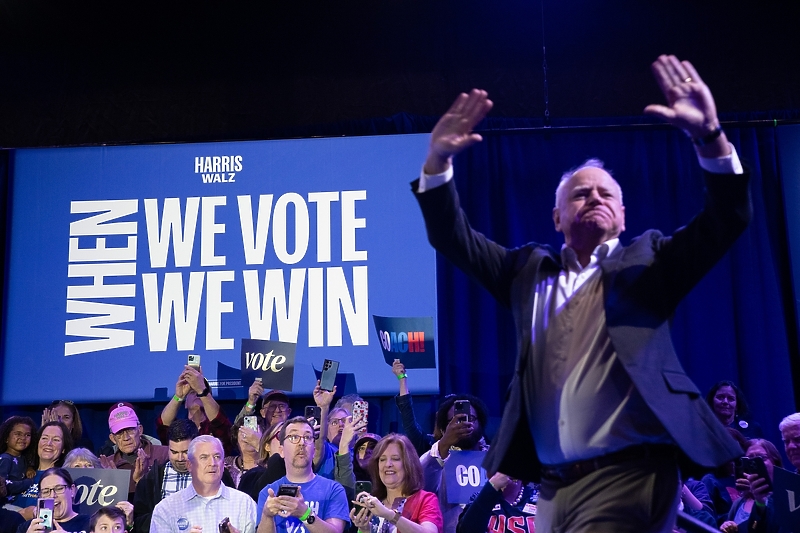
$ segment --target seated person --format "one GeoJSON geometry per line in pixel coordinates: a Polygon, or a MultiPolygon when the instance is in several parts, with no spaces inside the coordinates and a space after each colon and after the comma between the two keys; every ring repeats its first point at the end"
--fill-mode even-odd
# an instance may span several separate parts
{"type": "Polygon", "coordinates": [[[131,474],[128,501],[132,501],[135,493],[137,483],[143,478],[154,464],[166,462],[169,456],[167,446],[154,445],[142,437],[143,428],[131,404],[124,402],[118,402],[111,408],[108,420],[110,434],[109,438],[117,447],[117,451],[111,456],[100,455],[99,459],[103,468],[113,468],[130,470],[131,474]]]}
{"type": "Polygon", "coordinates": [[[94,455],[91,451],[85,448],[75,448],[68,453],[64,461],[64,468],[102,468],[99,458],[94,455]]]}
{"type": "Polygon", "coordinates": [[[443,522],[438,500],[435,494],[422,490],[423,480],[422,466],[412,444],[406,436],[394,433],[383,438],[376,447],[369,468],[373,481],[372,493],[360,493],[355,498],[363,508],[354,508],[350,513],[351,520],[360,532],[368,533],[372,531],[390,531],[390,523],[398,533],[441,533],[443,529],[443,522]]]}
{"type": "Polygon", "coordinates": [[[37,501],[40,496],[40,482],[46,472],[56,467],[61,467],[66,455],[72,448],[71,434],[62,422],[52,421],[44,424],[37,433],[31,446],[36,452],[32,456],[32,461],[25,475],[33,479],[33,484],[27,489],[18,495],[5,507],[18,510],[25,520],[30,520],[34,517],[37,501]]]}
{"type": "MultiPolygon", "coordinates": [[[[39,483],[39,493],[42,498],[50,498],[54,499],[53,512],[53,530],[62,531],[68,533],[80,533],[89,530],[90,516],[86,515],[80,515],[74,511],[72,505],[76,491],[76,487],[69,472],[63,468],[50,468],[42,473],[39,483]]],[[[16,533],[38,533],[43,532],[42,519],[37,516],[19,525],[16,533]]]]}
{"type": "Polygon", "coordinates": [[[782,467],[782,460],[776,447],[770,442],[764,439],[752,439],[746,453],[746,458],[760,458],[764,463],[768,480],[763,479],[756,473],[744,472],[744,477],[736,480],[742,497],[734,501],[728,515],[728,520],[722,523],[720,530],[729,533],[779,532],[780,526],[776,520],[771,488],[774,466],[782,467]]]}
{"type": "Polygon", "coordinates": [[[185,406],[188,411],[188,418],[197,425],[199,435],[211,435],[216,437],[222,442],[227,455],[233,454],[234,447],[230,437],[231,423],[213,397],[209,383],[203,376],[202,369],[186,365],[180,375],[177,381],[174,395],[163,409],[160,417],[156,420],[157,434],[162,442],[166,441],[169,426],[176,418],[181,404],[185,401],[185,406]]]}
{"type": "Polygon", "coordinates": [[[0,507],[12,498],[28,489],[35,482],[26,476],[28,465],[27,457],[30,453],[32,436],[37,432],[32,418],[13,415],[0,425],[0,483],[5,492],[0,499],[0,507]]]}
{"type": "Polygon", "coordinates": [[[88,449],[94,453],[94,445],[91,440],[83,435],[83,424],[76,406],[71,400],[55,400],[43,411],[42,424],[49,421],[61,421],[69,430],[73,440],[74,446],[88,449]]]}
{"type": "Polygon", "coordinates": [[[746,439],[763,438],[763,431],[760,425],[750,419],[748,404],[741,391],[732,381],[724,380],[715,384],[709,391],[706,397],[706,401],[716,416],[724,426],[733,428],[740,432],[746,439]]]}

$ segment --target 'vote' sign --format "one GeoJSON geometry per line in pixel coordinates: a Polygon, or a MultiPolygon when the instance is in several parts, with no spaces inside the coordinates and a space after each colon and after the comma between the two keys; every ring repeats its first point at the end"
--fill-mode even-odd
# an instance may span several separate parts
{"type": "Polygon", "coordinates": [[[257,377],[261,378],[265,390],[276,389],[286,391],[291,391],[293,387],[293,379],[294,373],[296,344],[278,341],[251,339],[242,339],[241,358],[242,380],[242,386],[248,388],[257,377]]]}

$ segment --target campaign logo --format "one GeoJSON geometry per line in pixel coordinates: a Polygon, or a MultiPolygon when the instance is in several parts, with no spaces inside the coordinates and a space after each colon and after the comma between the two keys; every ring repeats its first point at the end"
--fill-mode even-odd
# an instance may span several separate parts
{"type": "Polygon", "coordinates": [[[406,368],[436,368],[434,336],[432,317],[384,317],[373,315],[373,320],[386,363],[391,366],[395,359],[400,359],[406,368]]]}
{"type": "Polygon", "coordinates": [[[242,381],[242,387],[249,387],[256,378],[260,378],[265,389],[276,389],[286,391],[291,391],[293,387],[293,378],[295,363],[296,344],[292,343],[276,341],[255,339],[242,339],[241,357],[242,381]]]}
{"type": "Polygon", "coordinates": [[[200,174],[202,178],[202,183],[234,183],[237,173],[242,171],[243,166],[242,163],[243,157],[239,155],[231,156],[204,156],[195,157],[194,166],[195,174],[200,174]]]}

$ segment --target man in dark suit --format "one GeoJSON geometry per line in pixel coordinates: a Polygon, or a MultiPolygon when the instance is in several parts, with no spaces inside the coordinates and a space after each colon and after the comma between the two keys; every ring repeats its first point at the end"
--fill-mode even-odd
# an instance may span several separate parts
{"type": "Polygon", "coordinates": [[[564,234],[565,244],[561,251],[533,243],[513,250],[500,246],[471,229],[460,206],[452,179],[452,157],[481,138],[472,131],[493,106],[483,90],[460,95],[432,131],[429,153],[420,180],[413,184],[433,246],[513,311],[518,337],[519,353],[500,428],[485,463],[487,470],[542,483],[537,515],[536,533],[597,531],[628,532],[673,531],[681,481],[678,467],[717,466],[741,454],[738,447],[724,430],[678,362],[670,337],[669,320],[677,304],[726,252],[747,225],[751,215],[748,178],[718,122],[712,95],[690,63],[662,55],[652,66],[668,105],[651,105],[644,110],[683,130],[692,138],[702,167],[706,170],[706,206],[689,224],[668,237],[652,229],[624,247],[618,238],[626,226],[620,186],[598,160],[590,160],[563,175],[552,214],[556,230],[564,234]]]}

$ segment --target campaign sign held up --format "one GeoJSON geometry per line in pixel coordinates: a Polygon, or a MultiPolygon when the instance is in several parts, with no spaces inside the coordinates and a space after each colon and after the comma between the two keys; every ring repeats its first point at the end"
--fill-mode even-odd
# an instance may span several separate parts
{"type": "Polygon", "coordinates": [[[391,366],[395,358],[400,360],[406,368],[436,368],[433,317],[385,317],[373,315],[373,320],[386,363],[391,366]]]}
{"type": "Polygon", "coordinates": [[[84,468],[67,468],[74,481],[76,488],[75,498],[73,502],[75,511],[81,514],[91,515],[97,510],[105,506],[114,505],[119,502],[127,500],[131,471],[123,469],[84,468]]]}
{"type": "Polygon", "coordinates": [[[773,476],[774,489],[773,496],[774,500],[776,521],[782,527],[782,531],[800,531],[800,476],[775,466],[773,476]]]}
{"type": "Polygon", "coordinates": [[[485,451],[451,451],[450,456],[445,463],[445,481],[448,504],[463,504],[470,503],[474,497],[488,480],[487,474],[481,465],[486,455],[485,451]]]}
{"type": "Polygon", "coordinates": [[[241,357],[242,379],[242,387],[249,387],[257,377],[261,377],[263,385],[266,390],[275,389],[286,391],[292,391],[294,374],[296,345],[292,343],[268,340],[250,339],[242,339],[241,357]]]}

